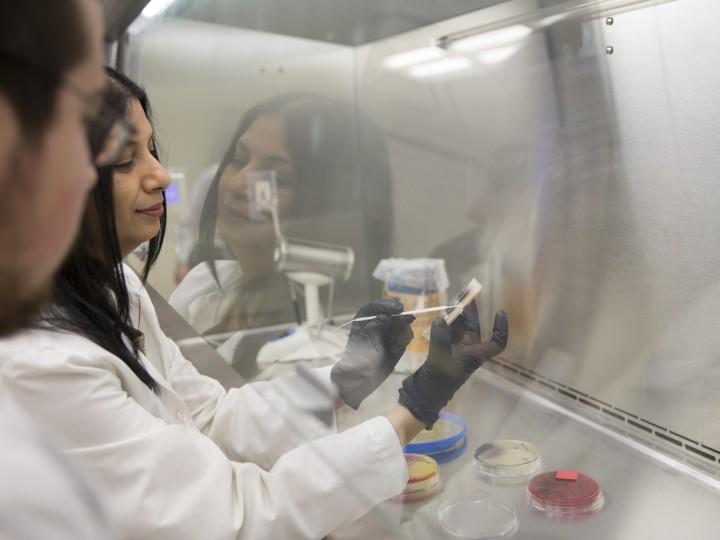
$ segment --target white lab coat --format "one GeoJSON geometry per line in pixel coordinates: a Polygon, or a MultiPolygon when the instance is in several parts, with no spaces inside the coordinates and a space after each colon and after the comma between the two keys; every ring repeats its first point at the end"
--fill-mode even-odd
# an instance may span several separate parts
{"type": "Polygon", "coordinates": [[[219,284],[215,280],[207,263],[201,263],[192,268],[168,298],[168,302],[197,332],[204,334],[224,319],[236,301],[237,294],[241,284],[241,266],[236,260],[220,260],[215,262],[219,284]]]}
{"type": "Polygon", "coordinates": [[[117,538],[112,532],[103,512],[85,480],[78,472],[57,450],[39,428],[14,402],[4,382],[0,378],[0,539],[24,540],[41,539],[66,540],[108,540],[117,538]]]}
{"type": "Polygon", "coordinates": [[[400,443],[388,420],[379,416],[340,433],[321,436],[320,422],[296,413],[276,382],[253,383],[226,392],[217,381],[199,374],[161,330],[153,306],[134,272],[125,266],[129,289],[138,295],[132,316],[145,336],[146,367],[161,387],[159,395],[149,390],[120,359],[79,335],[32,329],[0,344],[1,367],[19,401],[32,413],[62,431],[67,451],[97,479],[105,504],[125,538],[189,540],[272,539],[318,539],[365,514],[374,505],[399,493],[408,477],[400,443]]]}

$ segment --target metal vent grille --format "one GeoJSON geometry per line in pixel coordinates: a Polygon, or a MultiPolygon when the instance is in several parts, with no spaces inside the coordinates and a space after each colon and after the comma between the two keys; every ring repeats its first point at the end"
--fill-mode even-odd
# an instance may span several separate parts
{"type": "Polygon", "coordinates": [[[566,406],[571,405],[576,411],[593,418],[642,442],[662,450],[713,476],[720,477],[720,450],[712,447],[618,407],[540,374],[513,362],[499,358],[494,358],[484,365],[495,372],[514,380],[524,386],[530,387],[549,398],[566,406]]]}

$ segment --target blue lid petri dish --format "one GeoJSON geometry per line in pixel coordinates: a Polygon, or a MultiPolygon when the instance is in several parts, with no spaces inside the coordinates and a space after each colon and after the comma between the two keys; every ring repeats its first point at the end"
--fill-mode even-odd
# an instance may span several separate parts
{"type": "Polygon", "coordinates": [[[463,437],[459,442],[449,449],[439,452],[424,454],[433,458],[439,463],[446,463],[455,459],[463,454],[467,446],[467,438],[463,437]]]}
{"type": "Polygon", "coordinates": [[[417,435],[412,441],[405,446],[404,452],[408,453],[423,454],[435,454],[448,451],[457,446],[466,436],[467,429],[465,421],[460,417],[451,413],[445,412],[441,412],[438,420],[431,430],[424,430],[417,435]]]}

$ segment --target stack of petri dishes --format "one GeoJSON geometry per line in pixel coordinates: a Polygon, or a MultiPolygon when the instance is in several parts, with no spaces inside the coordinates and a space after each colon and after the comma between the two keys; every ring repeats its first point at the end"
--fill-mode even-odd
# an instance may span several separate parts
{"type": "Polygon", "coordinates": [[[414,454],[421,454],[432,457],[437,463],[445,463],[458,457],[463,453],[467,444],[467,430],[465,421],[459,416],[442,411],[432,430],[424,430],[409,443],[405,447],[404,452],[414,454]]]}
{"type": "Polygon", "coordinates": [[[421,501],[429,498],[436,494],[440,488],[440,481],[437,461],[427,456],[418,454],[405,454],[405,458],[408,467],[409,479],[403,491],[396,499],[405,502],[412,502],[421,501]]]}
{"type": "Polygon", "coordinates": [[[597,512],[602,509],[604,502],[603,494],[597,481],[590,477],[577,471],[563,470],[558,470],[539,474],[530,480],[527,490],[527,496],[530,506],[548,515],[548,517],[562,519],[569,519],[581,517],[597,512]]]}
{"type": "Polygon", "coordinates": [[[474,458],[477,473],[483,477],[511,481],[520,481],[528,477],[538,470],[541,463],[539,450],[531,443],[519,440],[497,440],[480,445],[476,450],[474,458]]]}
{"type": "Polygon", "coordinates": [[[517,530],[518,524],[516,514],[513,508],[493,501],[489,496],[475,496],[474,498],[448,501],[440,505],[437,514],[439,526],[449,537],[466,540],[472,540],[505,537],[511,535],[517,530]]]}

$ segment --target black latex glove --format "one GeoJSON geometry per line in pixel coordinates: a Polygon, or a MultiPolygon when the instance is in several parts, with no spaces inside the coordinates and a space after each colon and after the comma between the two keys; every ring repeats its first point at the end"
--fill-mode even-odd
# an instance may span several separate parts
{"type": "Polygon", "coordinates": [[[431,429],[438,418],[440,410],[445,407],[455,393],[476,369],[489,359],[503,351],[507,343],[509,330],[507,316],[501,309],[495,315],[492,339],[481,343],[479,325],[476,317],[462,315],[449,327],[442,317],[432,322],[429,352],[426,361],[415,373],[405,379],[399,392],[399,403],[404,406],[419,420],[424,423],[427,429],[431,429]]]}
{"type": "Polygon", "coordinates": [[[412,315],[393,317],[403,311],[403,305],[396,299],[389,299],[374,300],[362,307],[356,314],[355,318],[377,315],[376,319],[366,321],[354,322],[351,327],[347,345],[341,359],[331,370],[331,379],[337,387],[341,398],[350,406],[357,409],[363,400],[381,384],[393,370],[413,336],[410,326],[415,319],[412,315]]]}

